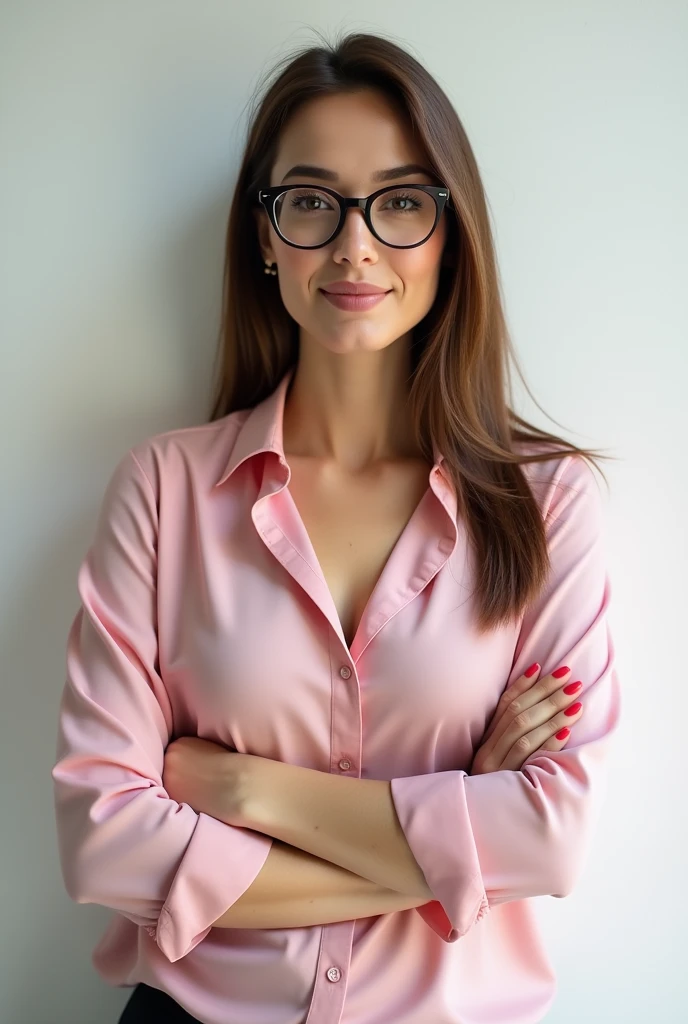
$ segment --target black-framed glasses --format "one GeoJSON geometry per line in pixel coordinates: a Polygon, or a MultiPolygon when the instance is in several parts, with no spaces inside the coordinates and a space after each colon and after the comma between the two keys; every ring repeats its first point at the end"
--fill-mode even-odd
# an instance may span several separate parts
{"type": "Polygon", "coordinates": [[[264,207],[277,234],[286,243],[296,248],[311,249],[322,247],[335,239],[342,229],[347,210],[352,207],[362,209],[367,226],[374,236],[385,245],[402,249],[420,246],[431,236],[445,207],[452,208],[447,186],[412,185],[386,186],[363,198],[345,198],[331,188],[308,184],[282,185],[259,189],[257,202],[264,207]]]}

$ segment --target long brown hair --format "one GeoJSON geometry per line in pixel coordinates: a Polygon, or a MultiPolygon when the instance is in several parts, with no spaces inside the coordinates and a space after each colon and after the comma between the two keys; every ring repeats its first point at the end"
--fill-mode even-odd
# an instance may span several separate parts
{"type": "Polygon", "coordinates": [[[350,33],[330,44],[317,32],[323,44],[285,54],[256,92],[227,229],[222,311],[210,422],[239,409],[247,409],[268,396],[298,359],[298,326],[286,311],[272,277],[265,275],[254,212],[257,191],[269,183],[282,125],[304,101],[320,96],[376,88],[406,114],[440,180],[449,188],[453,209],[448,211],[447,251],[454,263],[442,269],[434,306],[412,332],[412,370],[409,407],[419,448],[432,465],[433,439],[443,456],[480,566],[475,591],[477,627],[482,633],[518,617],[544,584],[549,568],[545,524],[520,464],[578,454],[605,476],[594,460],[611,458],[594,450],[582,449],[529,423],[514,413],[509,358],[531,396],[507,332],[486,198],[475,158],[462,123],[445,93],[424,67],[402,47],[378,34],[350,33]],[[519,442],[537,443],[538,452],[514,451],[519,442]]]}

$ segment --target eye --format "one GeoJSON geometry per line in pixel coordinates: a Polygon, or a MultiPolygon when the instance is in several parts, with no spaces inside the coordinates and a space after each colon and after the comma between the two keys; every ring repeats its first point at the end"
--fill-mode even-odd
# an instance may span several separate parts
{"type": "Polygon", "coordinates": [[[302,193],[294,195],[290,195],[289,200],[289,204],[291,208],[297,209],[303,212],[316,212],[324,207],[319,207],[315,209],[312,206],[306,209],[300,204],[305,200],[311,200],[323,204],[327,208],[332,209],[322,193],[302,193]]]}
{"type": "Polygon", "coordinates": [[[399,213],[410,212],[422,208],[424,202],[418,198],[418,192],[412,193],[397,193],[387,197],[387,202],[403,201],[409,204],[402,209],[391,210],[391,212],[401,212],[399,213]]]}

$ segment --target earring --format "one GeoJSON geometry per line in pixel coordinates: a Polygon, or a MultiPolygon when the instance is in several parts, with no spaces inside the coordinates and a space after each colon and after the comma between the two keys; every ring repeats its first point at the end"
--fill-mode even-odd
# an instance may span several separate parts
{"type": "Polygon", "coordinates": [[[276,265],[272,261],[265,261],[264,273],[267,274],[276,275],[277,273],[276,265]]]}

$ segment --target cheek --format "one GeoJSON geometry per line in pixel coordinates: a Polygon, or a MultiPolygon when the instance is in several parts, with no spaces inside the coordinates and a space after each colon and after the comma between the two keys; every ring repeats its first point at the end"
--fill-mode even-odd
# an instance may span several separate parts
{"type": "Polygon", "coordinates": [[[314,292],[317,286],[315,282],[321,280],[324,276],[321,270],[321,260],[315,257],[314,253],[292,249],[283,255],[279,262],[279,281],[283,297],[291,303],[300,306],[311,301],[314,292]]]}
{"type": "Polygon", "coordinates": [[[435,290],[442,262],[443,252],[446,242],[446,225],[441,221],[432,236],[423,245],[407,250],[390,250],[390,264],[406,288],[425,294],[430,289],[435,290]]]}
{"type": "Polygon", "coordinates": [[[399,257],[393,265],[394,272],[402,283],[403,290],[416,293],[419,298],[424,297],[428,291],[436,289],[442,256],[442,246],[434,243],[434,239],[426,245],[399,253],[399,257]]]}

